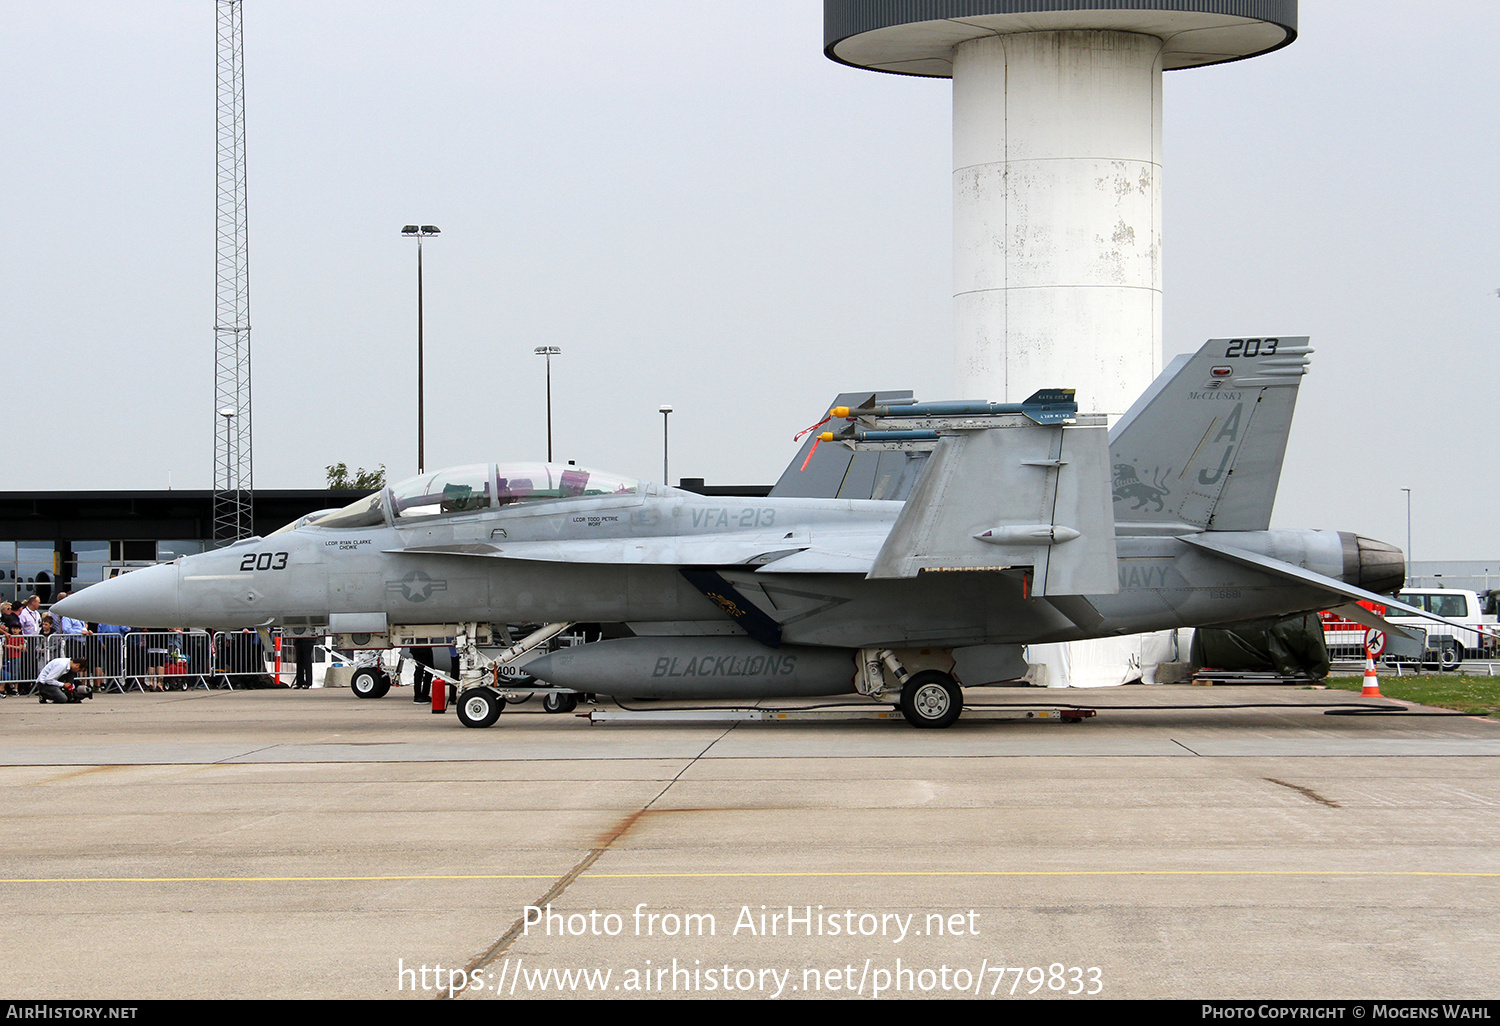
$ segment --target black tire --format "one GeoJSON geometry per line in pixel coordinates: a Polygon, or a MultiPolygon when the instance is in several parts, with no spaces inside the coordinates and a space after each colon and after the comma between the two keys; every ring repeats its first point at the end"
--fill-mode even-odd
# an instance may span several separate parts
{"type": "Polygon", "coordinates": [[[963,703],[962,689],[950,675],[939,671],[923,671],[910,677],[903,689],[900,708],[908,723],[919,728],[943,728],[951,725],[961,715],[963,703]]]}
{"type": "Polygon", "coordinates": [[[1443,641],[1439,654],[1438,668],[1445,672],[1451,672],[1458,669],[1463,657],[1463,651],[1456,640],[1443,641]]]}
{"type": "Polygon", "coordinates": [[[543,708],[548,713],[569,713],[575,711],[578,701],[577,694],[548,693],[543,696],[543,708]]]}
{"type": "Polygon", "coordinates": [[[384,673],[374,667],[363,667],[355,671],[351,678],[351,689],[356,697],[364,699],[376,699],[384,697],[390,689],[390,680],[384,673]]]}
{"type": "Polygon", "coordinates": [[[477,687],[464,692],[459,696],[456,707],[458,718],[465,727],[476,728],[484,728],[492,725],[498,720],[507,701],[487,687],[477,687]]]}

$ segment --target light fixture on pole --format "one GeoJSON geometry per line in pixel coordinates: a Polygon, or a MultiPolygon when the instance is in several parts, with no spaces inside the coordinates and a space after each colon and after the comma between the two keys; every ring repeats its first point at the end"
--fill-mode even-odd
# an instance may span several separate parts
{"type": "Polygon", "coordinates": [[[547,415],[547,462],[551,462],[553,458],[552,409],[551,393],[550,360],[552,356],[561,354],[562,350],[556,346],[539,346],[534,349],[535,355],[543,355],[546,360],[546,393],[547,415]]]}
{"type": "Polygon", "coordinates": [[[668,417],[674,411],[671,405],[664,404],[659,407],[659,411],[663,416],[663,475],[662,484],[666,486],[669,482],[668,456],[669,452],[668,417]]]}
{"type": "Polygon", "coordinates": [[[440,234],[440,229],[431,225],[407,225],[402,228],[401,236],[416,239],[418,255],[417,268],[418,325],[417,340],[417,469],[420,474],[425,470],[425,423],[424,390],[423,327],[424,317],[423,302],[422,239],[440,234]]]}

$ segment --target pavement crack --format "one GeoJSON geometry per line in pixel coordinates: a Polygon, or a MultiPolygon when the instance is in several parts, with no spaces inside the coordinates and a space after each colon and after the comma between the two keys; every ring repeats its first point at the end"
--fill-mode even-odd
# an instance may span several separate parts
{"type": "Polygon", "coordinates": [[[1265,777],[1266,781],[1295,791],[1316,802],[1331,808],[1342,808],[1341,804],[1327,798],[1312,789],[1280,780],[1275,778],[1265,777]]]}
{"type": "Polygon", "coordinates": [[[689,770],[713,748],[719,742],[738,726],[738,721],[728,727],[691,760],[663,787],[661,791],[643,806],[642,812],[649,810],[658,801],[678,782],[685,773],[689,770]]]}
{"type": "MultiPolygon", "coordinates": [[[[654,797],[639,809],[627,815],[611,830],[601,837],[587,854],[533,903],[532,907],[544,907],[562,895],[575,880],[590,868],[609,850],[611,846],[629,831],[674,784],[713,747],[739,724],[735,723],[725,729],[678,771],[654,797]]],[[[465,966],[464,973],[469,978],[503,956],[525,929],[524,912],[497,941],[465,966]]],[[[449,1000],[453,995],[445,992],[438,995],[436,1000],[449,1000]]]]}
{"type": "Polygon", "coordinates": [[[213,760],[215,764],[228,765],[236,764],[238,760],[246,758],[250,756],[282,747],[281,743],[272,743],[217,760],[213,760]]]}

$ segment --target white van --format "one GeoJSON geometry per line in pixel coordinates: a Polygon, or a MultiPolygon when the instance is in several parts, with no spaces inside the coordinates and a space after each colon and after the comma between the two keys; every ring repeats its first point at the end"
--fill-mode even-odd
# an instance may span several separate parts
{"type": "Polygon", "coordinates": [[[1387,613],[1386,618],[1395,624],[1420,628],[1426,632],[1427,640],[1424,662],[1436,662],[1441,669],[1454,670],[1464,658],[1493,658],[1498,645],[1494,637],[1498,617],[1482,613],[1482,605],[1477,592],[1457,589],[1410,589],[1401,591],[1397,596],[1400,601],[1445,618],[1463,623],[1489,627],[1491,637],[1474,630],[1464,630],[1423,618],[1387,613]]]}

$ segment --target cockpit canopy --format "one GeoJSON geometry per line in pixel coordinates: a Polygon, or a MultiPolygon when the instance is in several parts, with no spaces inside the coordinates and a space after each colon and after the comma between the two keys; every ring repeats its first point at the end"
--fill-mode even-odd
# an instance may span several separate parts
{"type": "Polygon", "coordinates": [[[384,489],[308,524],[320,528],[358,528],[384,525],[387,506],[397,522],[483,511],[521,504],[591,496],[637,494],[640,488],[639,481],[575,466],[543,463],[507,463],[460,466],[410,478],[384,489]]]}

